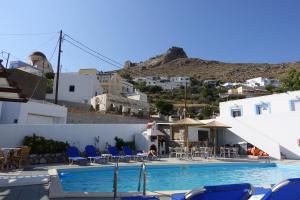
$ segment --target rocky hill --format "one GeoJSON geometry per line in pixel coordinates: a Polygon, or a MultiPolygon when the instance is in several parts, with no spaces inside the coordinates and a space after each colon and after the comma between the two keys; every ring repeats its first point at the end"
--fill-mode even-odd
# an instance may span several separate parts
{"type": "Polygon", "coordinates": [[[285,73],[291,68],[295,68],[300,70],[300,62],[272,64],[264,63],[227,63],[209,60],[204,60],[197,58],[189,58],[182,48],[175,47],[171,47],[167,52],[149,59],[143,62],[135,63],[128,61],[125,62],[124,67],[120,72],[129,74],[133,77],[152,75],[171,76],[180,76],[187,75],[201,80],[210,79],[214,79],[224,81],[230,81],[241,82],[251,78],[260,76],[272,78],[278,78],[285,73]]]}

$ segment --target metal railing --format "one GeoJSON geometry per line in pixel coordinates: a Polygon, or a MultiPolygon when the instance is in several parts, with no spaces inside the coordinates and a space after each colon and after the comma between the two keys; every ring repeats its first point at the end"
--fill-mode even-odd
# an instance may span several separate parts
{"type": "Polygon", "coordinates": [[[147,175],[145,162],[143,162],[140,168],[140,173],[138,187],[138,192],[140,192],[141,186],[141,182],[143,177],[143,195],[146,195],[146,175],[147,175]]]}
{"type": "Polygon", "coordinates": [[[114,198],[117,198],[117,193],[118,181],[118,177],[119,163],[119,159],[116,159],[115,162],[114,171],[114,175],[113,188],[114,198]]]}
{"type": "MultiPolygon", "coordinates": [[[[145,162],[143,162],[140,168],[139,182],[138,185],[138,192],[140,192],[141,188],[142,180],[143,178],[143,195],[146,195],[146,179],[147,177],[146,166],[145,162]]],[[[114,167],[114,171],[113,188],[114,197],[115,199],[117,198],[118,186],[118,181],[119,163],[119,159],[116,159],[114,167]]]]}

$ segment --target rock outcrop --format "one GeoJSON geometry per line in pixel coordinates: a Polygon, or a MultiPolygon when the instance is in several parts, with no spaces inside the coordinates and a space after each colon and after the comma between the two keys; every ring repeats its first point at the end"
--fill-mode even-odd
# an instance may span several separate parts
{"type": "Polygon", "coordinates": [[[124,68],[119,72],[129,74],[133,77],[148,76],[189,76],[200,80],[211,79],[215,79],[223,81],[227,81],[242,82],[248,79],[261,76],[271,78],[279,78],[283,74],[287,72],[290,68],[294,68],[300,70],[300,62],[281,63],[277,64],[259,63],[227,63],[211,60],[205,60],[197,58],[188,58],[184,50],[178,47],[171,47],[167,52],[149,59],[143,62],[135,63],[128,61],[125,63],[124,68]]]}

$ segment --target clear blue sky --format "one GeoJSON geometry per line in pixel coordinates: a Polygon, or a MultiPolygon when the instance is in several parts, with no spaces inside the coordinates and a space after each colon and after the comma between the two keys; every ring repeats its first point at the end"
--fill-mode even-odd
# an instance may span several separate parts
{"type": "MultiPolygon", "coordinates": [[[[37,50],[44,52],[50,58],[59,34],[16,36],[3,34],[20,33],[45,33],[58,32],[61,28],[66,33],[105,55],[122,63],[129,59],[135,62],[143,60],[166,51],[170,46],[178,46],[184,48],[188,56],[230,62],[267,62],[274,63],[300,60],[300,1],[295,0],[151,0],[35,0],[9,0],[1,2],[1,10],[0,51],[4,50],[13,53],[12,61],[18,58],[26,60],[30,52],[37,50]]],[[[116,68],[85,54],[64,41],[62,59],[63,71],[76,71],[80,68],[89,67],[95,67],[102,71],[111,70],[116,68]]],[[[57,56],[55,53],[52,63],[55,69],[57,56]]]]}

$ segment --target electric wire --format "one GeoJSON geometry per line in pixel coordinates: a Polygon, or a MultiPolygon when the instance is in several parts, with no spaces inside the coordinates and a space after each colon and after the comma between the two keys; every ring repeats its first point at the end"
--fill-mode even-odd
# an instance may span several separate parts
{"type": "Polygon", "coordinates": [[[86,45],[81,42],[80,42],[77,40],[76,40],[67,34],[64,35],[69,38],[75,42],[79,44],[89,50],[106,59],[107,59],[112,62],[118,65],[123,66],[123,64],[121,64],[121,63],[110,58],[92,49],[86,45]]]}
{"type": "Polygon", "coordinates": [[[115,64],[104,59],[86,50],[82,47],[81,47],[78,45],[72,42],[67,39],[65,39],[63,40],[78,48],[84,52],[104,62],[106,62],[106,63],[116,67],[119,69],[121,69],[120,67],[115,64]]]}
{"type": "Polygon", "coordinates": [[[50,35],[55,33],[59,33],[57,32],[49,32],[47,33],[0,33],[0,36],[31,36],[46,35],[50,35]]]}

